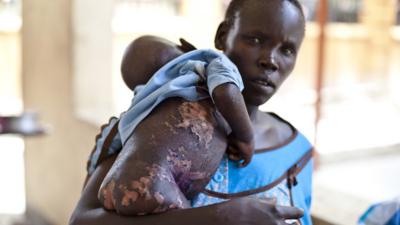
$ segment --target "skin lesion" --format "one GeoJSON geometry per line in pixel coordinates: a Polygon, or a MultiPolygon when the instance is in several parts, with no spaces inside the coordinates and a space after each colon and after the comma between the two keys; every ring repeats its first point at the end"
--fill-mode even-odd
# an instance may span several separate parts
{"type": "Polygon", "coordinates": [[[199,142],[208,148],[211,141],[213,137],[214,129],[216,123],[210,113],[208,109],[201,104],[197,102],[184,102],[179,106],[178,110],[180,115],[182,119],[181,123],[177,124],[176,127],[181,128],[190,128],[191,132],[197,136],[199,140],[199,142]]]}
{"type": "Polygon", "coordinates": [[[180,146],[177,151],[171,150],[170,149],[166,159],[171,170],[176,183],[182,191],[185,194],[190,188],[193,181],[206,179],[210,174],[205,172],[197,171],[193,168],[193,161],[186,159],[185,155],[187,152],[183,146],[180,146]]]}
{"type": "Polygon", "coordinates": [[[101,190],[100,194],[101,192],[100,199],[104,200],[103,201],[104,207],[109,210],[111,210],[115,209],[115,200],[113,195],[115,187],[115,182],[116,181],[112,180],[106,185],[106,187],[102,189],[101,190]]]}
{"type": "Polygon", "coordinates": [[[176,186],[174,178],[167,169],[157,164],[154,163],[144,167],[145,175],[141,176],[136,179],[131,179],[126,181],[111,179],[104,187],[100,189],[100,199],[103,203],[104,207],[109,210],[114,210],[123,215],[144,215],[154,213],[159,213],[174,209],[188,208],[188,206],[182,194],[179,194],[179,190],[176,186]]]}
{"type": "Polygon", "coordinates": [[[163,204],[165,199],[163,195],[159,192],[155,192],[154,196],[157,202],[161,205],[163,204]]]}
{"type": "Polygon", "coordinates": [[[139,196],[138,192],[134,191],[132,191],[128,190],[126,186],[122,185],[120,185],[119,188],[124,194],[123,198],[122,199],[121,205],[126,207],[133,203],[137,200],[139,196]]]}
{"type": "Polygon", "coordinates": [[[169,122],[165,121],[164,124],[169,130],[170,131],[174,134],[178,134],[178,133],[175,128],[175,127],[170,124],[169,122]]]}

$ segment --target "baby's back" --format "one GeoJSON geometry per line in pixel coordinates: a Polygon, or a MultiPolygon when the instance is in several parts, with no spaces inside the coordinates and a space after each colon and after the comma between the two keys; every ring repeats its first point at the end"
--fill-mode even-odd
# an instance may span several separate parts
{"type": "Polygon", "coordinates": [[[186,208],[190,206],[186,199],[191,199],[206,186],[218,166],[227,146],[226,133],[224,129],[225,123],[209,99],[196,102],[189,102],[179,98],[170,98],[158,105],[135,129],[132,135],[124,146],[116,161],[104,180],[98,196],[106,208],[116,210],[119,214],[130,215],[136,215],[160,212],[175,208],[186,208]]]}

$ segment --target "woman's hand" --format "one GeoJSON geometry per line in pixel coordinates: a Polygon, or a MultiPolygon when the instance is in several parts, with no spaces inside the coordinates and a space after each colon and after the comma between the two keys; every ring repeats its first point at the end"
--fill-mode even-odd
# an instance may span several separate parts
{"type": "Polygon", "coordinates": [[[216,212],[218,216],[216,220],[219,220],[217,224],[244,225],[275,225],[298,224],[297,222],[291,223],[285,221],[289,220],[298,219],[303,216],[303,212],[300,208],[285,206],[278,206],[273,202],[266,200],[259,199],[250,197],[244,197],[231,200],[217,205],[217,209],[216,212]]]}

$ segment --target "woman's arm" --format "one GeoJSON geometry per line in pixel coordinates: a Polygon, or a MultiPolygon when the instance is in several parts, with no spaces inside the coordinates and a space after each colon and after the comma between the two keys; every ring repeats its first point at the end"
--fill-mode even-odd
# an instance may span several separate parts
{"type": "Polygon", "coordinates": [[[206,224],[213,225],[221,224],[242,225],[250,224],[255,225],[278,225],[285,224],[284,219],[298,218],[302,216],[302,210],[292,207],[277,206],[268,202],[251,198],[240,198],[222,203],[204,207],[181,210],[177,210],[155,215],[131,217],[126,217],[118,215],[116,213],[104,210],[97,198],[97,195],[101,182],[117,157],[113,157],[106,160],[96,168],[93,174],[89,179],[83,191],[80,199],[70,219],[70,225],[141,225],[181,225],[179,224],[202,225],[206,224]]]}

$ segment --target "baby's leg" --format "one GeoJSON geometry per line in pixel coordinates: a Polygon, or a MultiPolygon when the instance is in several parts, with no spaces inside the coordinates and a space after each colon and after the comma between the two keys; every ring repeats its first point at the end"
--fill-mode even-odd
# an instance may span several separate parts
{"type": "MultiPolygon", "coordinates": [[[[106,209],[113,210],[122,215],[140,215],[158,213],[173,209],[184,208],[190,207],[189,203],[178,187],[168,167],[159,163],[151,163],[139,160],[134,155],[133,151],[129,151],[125,149],[120,154],[115,163],[105,178],[99,191],[99,198],[106,209]]],[[[137,150],[138,155],[140,155],[140,150],[137,150]]]]}
{"type": "Polygon", "coordinates": [[[225,133],[218,127],[212,112],[212,102],[187,102],[180,99],[169,99],[161,104],[144,120],[139,124],[119,155],[103,182],[99,194],[99,199],[107,209],[115,210],[119,213],[125,215],[135,215],[160,212],[175,208],[186,208],[190,206],[186,198],[192,198],[207,185],[212,175],[217,168],[226,148],[226,142],[225,133]]]}

